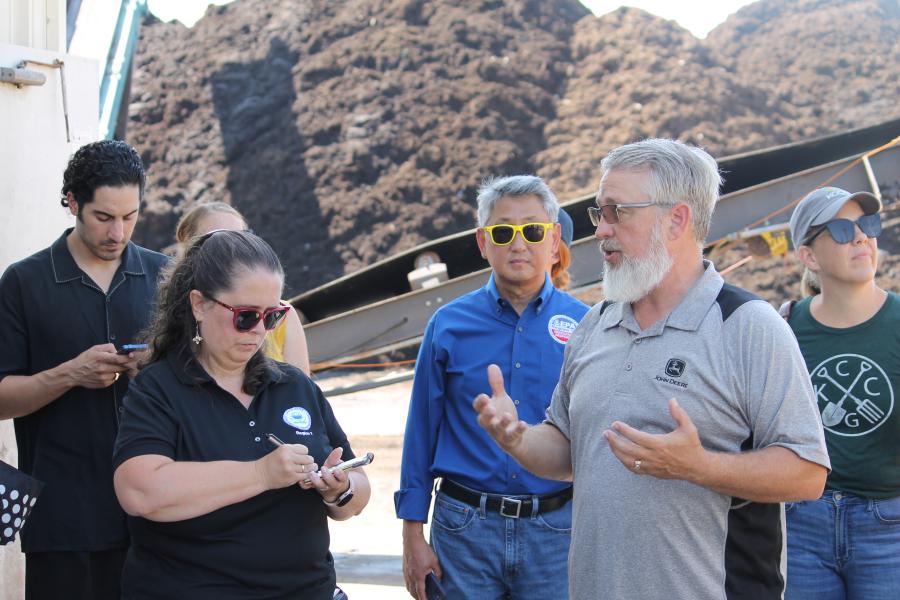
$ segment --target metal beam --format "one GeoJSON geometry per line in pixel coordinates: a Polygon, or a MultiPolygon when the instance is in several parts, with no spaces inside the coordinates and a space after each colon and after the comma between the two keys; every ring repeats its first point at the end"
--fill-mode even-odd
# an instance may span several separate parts
{"type": "MultiPolygon", "coordinates": [[[[488,280],[490,269],[484,269],[456,278],[436,287],[410,292],[305,325],[312,363],[341,363],[343,357],[368,355],[383,348],[395,348],[417,343],[428,321],[437,309],[458,297],[483,286],[488,280]]],[[[867,189],[870,184],[860,156],[854,156],[728,194],[721,198],[713,216],[709,240],[726,238],[747,228],[763,229],[788,222],[792,209],[785,210],[767,220],[757,223],[762,218],[800,199],[814,189],[826,184],[853,190],[867,189]]],[[[571,284],[573,288],[599,281],[602,277],[603,262],[594,237],[585,237],[574,242],[572,248],[571,284]]],[[[880,182],[900,182],[900,146],[894,146],[870,158],[871,167],[880,182]]]]}

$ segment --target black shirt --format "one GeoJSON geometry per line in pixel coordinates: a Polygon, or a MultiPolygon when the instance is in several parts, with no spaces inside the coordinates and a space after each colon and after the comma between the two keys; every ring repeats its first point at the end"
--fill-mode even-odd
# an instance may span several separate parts
{"type": "MultiPolygon", "coordinates": [[[[132,542],[123,573],[123,598],[189,598],[193,599],[294,598],[331,600],[336,583],[325,507],[320,493],[294,485],[267,492],[198,517],[174,522],[156,522],[137,517],[128,519],[132,542]]],[[[333,447],[342,447],[344,461],[354,456],[329,404],[317,386],[299,370],[282,363],[271,363],[262,387],[247,409],[232,395],[218,386],[198,363],[171,355],[144,368],[129,388],[113,461],[115,468],[132,457],[149,454],[162,455],[177,461],[254,461],[275,450],[264,435],[272,432],[286,443],[304,443],[320,466],[333,447]]]]}
{"type": "MultiPolygon", "coordinates": [[[[160,270],[169,258],[129,242],[106,294],[77,265],[67,247],[66,238],[73,229],[69,229],[48,248],[10,266],[0,279],[0,379],[8,375],[34,375],[74,358],[92,346],[105,343],[123,344],[133,342],[150,320],[160,270]]],[[[73,388],[36,412],[14,419],[20,469],[46,484],[21,534],[24,552],[55,551],[96,551],[126,547],[128,540],[125,518],[113,491],[111,457],[117,426],[117,408],[129,384],[125,376],[106,389],[73,388]]]]}

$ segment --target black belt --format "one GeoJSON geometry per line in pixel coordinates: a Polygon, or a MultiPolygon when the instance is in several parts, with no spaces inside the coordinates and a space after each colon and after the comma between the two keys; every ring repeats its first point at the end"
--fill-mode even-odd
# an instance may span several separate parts
{"type": "MultiPolygon", "coordinates": [[[[533,512],[533,501],[538,503],[538,513],[546,513],[563,507],[572,497],[572,488],[568,487],[560,491],[547,495],[519,497],[510,497],[497,494],[486,494],[486,510],[496,512],[507,518],[518,518],[522,516],[530,516],[533,512]]],[[[482,494],[444,479],[440,486],[440,491],[450,497],[475,507],[480,507],[482,494]]]]}

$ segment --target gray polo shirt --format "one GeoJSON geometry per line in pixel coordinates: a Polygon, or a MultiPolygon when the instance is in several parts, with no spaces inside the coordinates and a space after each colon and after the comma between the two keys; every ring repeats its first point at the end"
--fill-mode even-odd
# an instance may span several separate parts
{"type": "Polygon", "coordinates": [[[573,534],[569,561],[570,597],[644,600],[681,598],[721,600],[726,598],[726,547],[732,498],[685,481],[665,480],[632,473],[614,456],[602,434],[616,419],[651,434],[668,433],[676,427],[666,404],[674,396],[696,424],[704,449],[726,453],[775,445],[786,447],[804,459],[829,467],[823,432],[808,374],[796,342],[787,325],[770,305],[733,286],[726,286],[710,262],[705,262],[705,273],[667,318],[641,332],[629,304],[596,305],[585,317],[568,344],[560,380],[546,418],[570,440],[574,479],[573,534]]]}

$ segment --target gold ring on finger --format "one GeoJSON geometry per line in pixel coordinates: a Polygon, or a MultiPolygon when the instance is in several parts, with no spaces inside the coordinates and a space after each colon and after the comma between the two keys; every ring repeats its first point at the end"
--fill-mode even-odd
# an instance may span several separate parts
{"type": "Polygon", "coordinates": [[[114,375],[114,382],[119,380],[120,374],[119,372],[118,372],[117,371],[114,375]]]}
{"type": "Polygon", "coordinates": [[[636,459],[635,458],[633,467],[635,472],[636,472],[640,471],[642,463],[642,460],[638,459],[636,459]]]}

